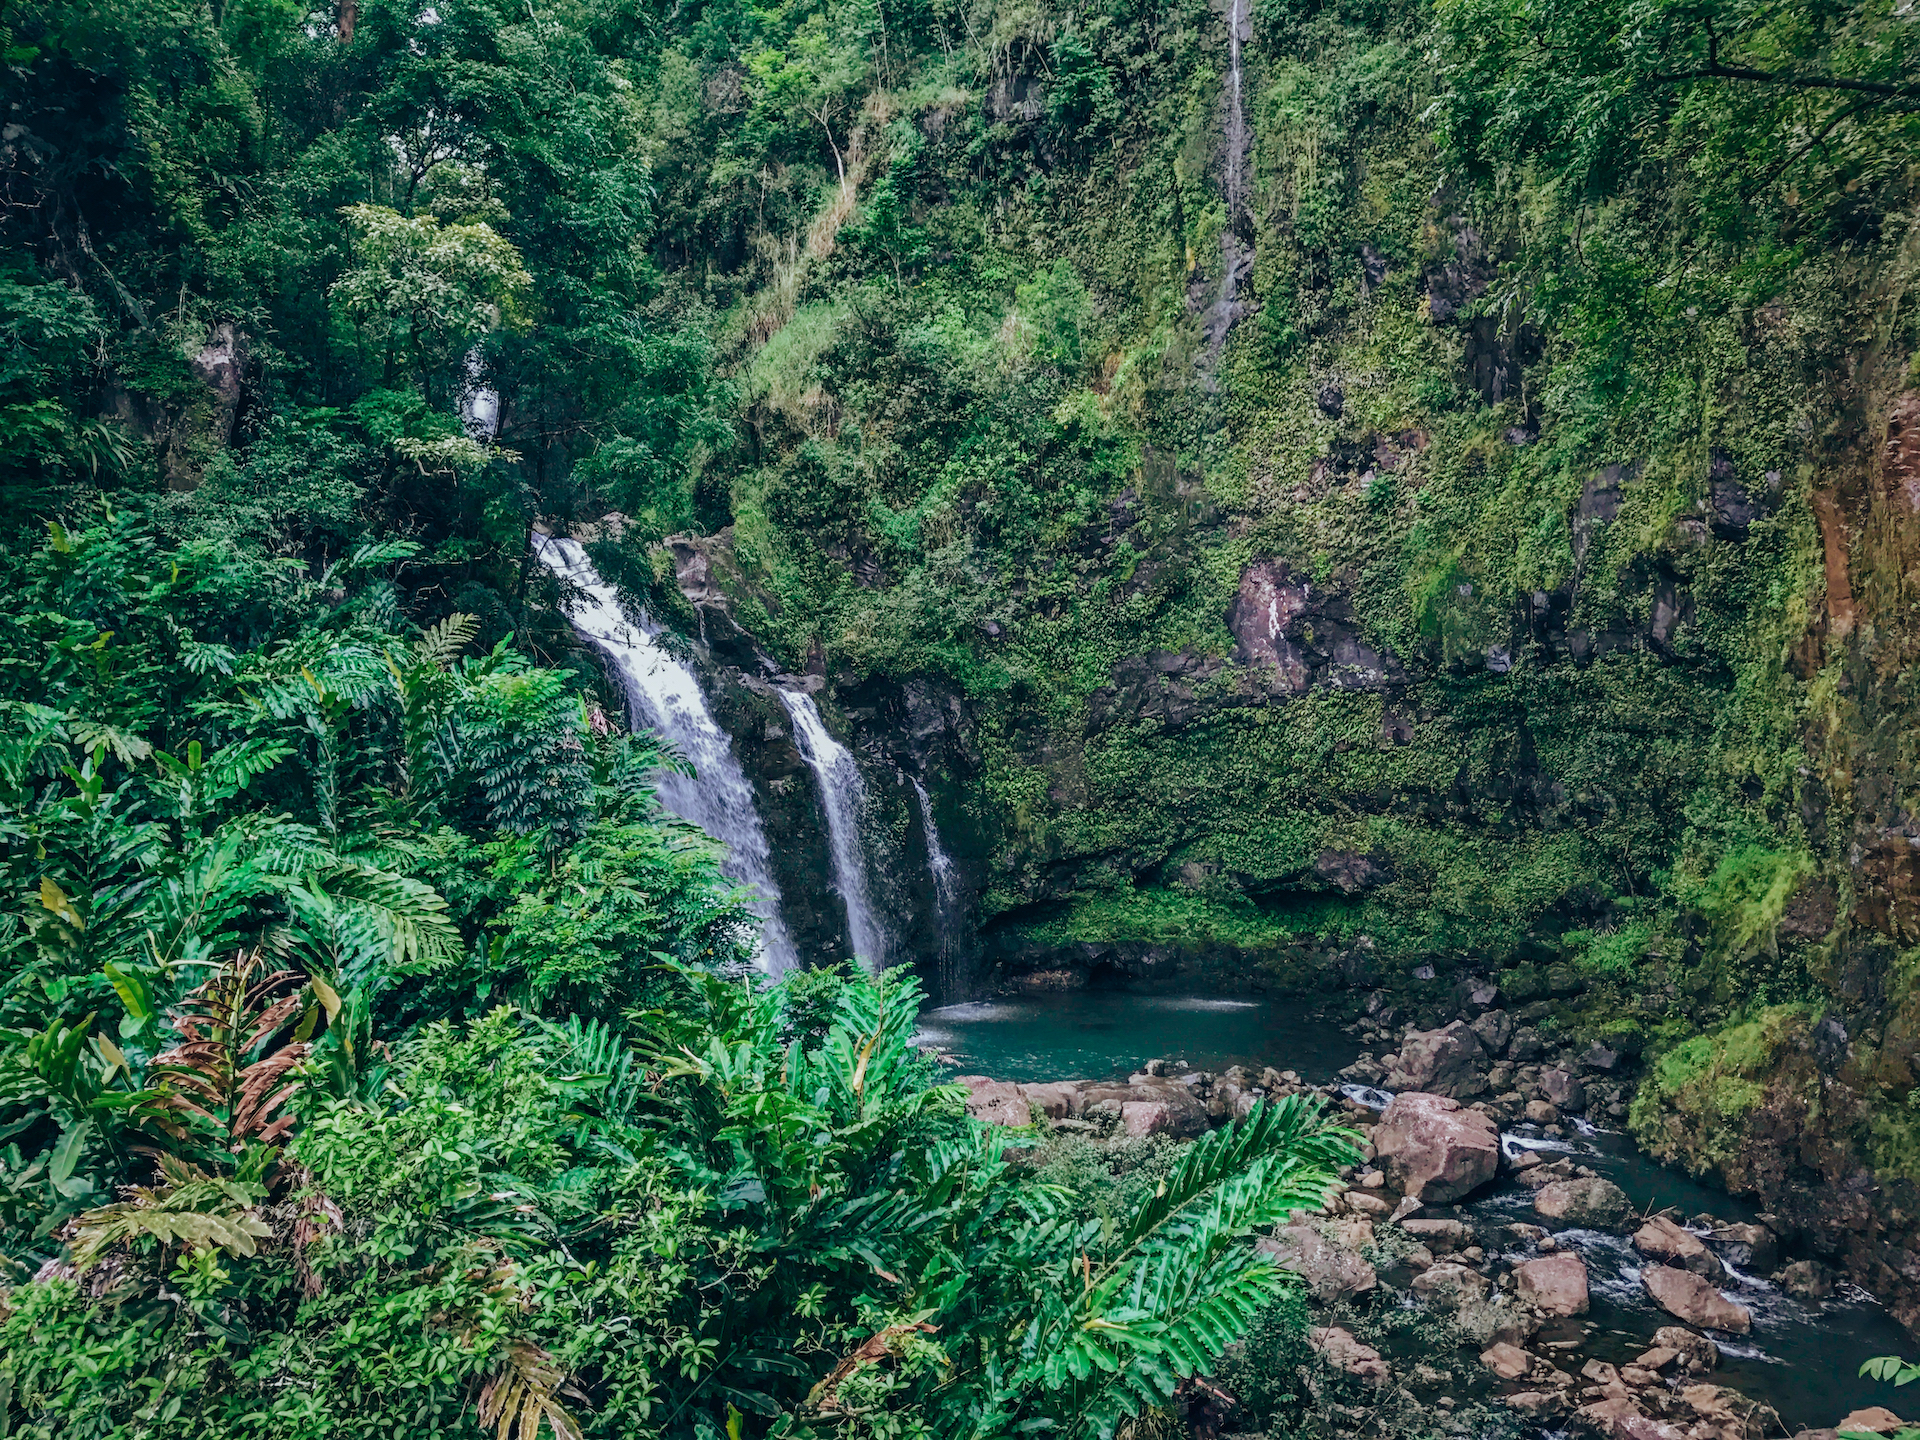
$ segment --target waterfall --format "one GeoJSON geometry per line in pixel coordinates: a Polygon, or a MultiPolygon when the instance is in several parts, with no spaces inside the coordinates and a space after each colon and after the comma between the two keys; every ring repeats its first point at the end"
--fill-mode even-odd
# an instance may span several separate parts
{"type": "Polygon", "coordinates": [[[600,579],[578,542],[535,534],[532,543],[541,563],[579,589],[568,615],[576,633],[615,663],[625,685],[634,723],[649,728],[673,743],[695,768],[694,777],[668,772],[658,779],[658,795],[666,808],[726,845],[720,868],[728,877],[756,892],[752,908],[761,919],[762,966],[776,978],[797,964],[793,943],[780,916],[780,893],[772,874],[770,849],[756,809],[754,793],[725,733],[713,719],[694,671],[655,642],[654,632],[628,622],[611,587],[600,579]]]}
{"type": "Polygon", "coordinates": [[[783,689],[779,692],[793,723],[795,741],[803,758],[815,773],[826,818],[836,888],[846,905],[849,940],[855,957],[874,972],[884,968],[889,957],[887,936],[869,902],[865,862],[860,835],[860,820],[865,798],[864,780],[851,753],[828,734],[815,703],[807,693],[783,689]]]}
{"type": "Polygon", "coordinates": [[[935,921],[939,943],[938,977],[941,989],[941,1003],[950,1004],[965,998],[960,992],[963,980],[960,963],[960,879],[954,863],[941,844],[934,818],[930,797],[923,783],[916,777],[912,781],[922,820],[930,873],[935,893],[935,921]]]}
{"type": "Polygon", "coordinates": [[[1241,230],[1246,223],[1247,156],[1250,138],[1246,122],[1243,89],[1242,46],[1250,34],[1247,0],[1227,0],[1230,62],[1226,101],[1224,188],[1228,221],[1221,234],[1222,273],[1219,291],[1201,325],[1206,344],[1204,370],[1209,381],[1231,328],[1243,310],[1237,299],[1238,286],[1251,272],[1255,258],[1252,246],[1243,242],[1241,230]]]}

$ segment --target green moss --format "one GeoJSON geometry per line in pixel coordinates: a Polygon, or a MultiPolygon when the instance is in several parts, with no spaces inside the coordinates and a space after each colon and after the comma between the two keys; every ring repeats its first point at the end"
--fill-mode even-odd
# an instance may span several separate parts
{"type": "Polygon", "coordinates": [[[1765,1102],[1767,1082],[1784,1047],[1809,1018],[1809,1008],[1793,1004],[1763,1008],[1748,1018],[1686,1040],[1657,1055],[1632,1102],[1628,1125],[1641,1144],[1657,1158],[1703,1174],[1734,1159],[1744,1138],[1743,1119],[1765,1102]]]}

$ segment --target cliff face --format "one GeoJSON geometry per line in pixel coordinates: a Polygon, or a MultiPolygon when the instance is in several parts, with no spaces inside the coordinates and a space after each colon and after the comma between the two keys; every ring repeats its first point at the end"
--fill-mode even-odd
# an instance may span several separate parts
{"type": "MultiPolygon", "coordinates": [[[[869,767],[871,836],[904,956],[945,955],[949,989],[1185,976],[1220,985],[1405,987],[1470,972],[1553,998],[1561,1024],[1646,1058],[1636,1129],[1662,1153],[1761,1194],[1781,1213],[1818,1191],[1802,1223],[1864,1278],[1904,1274],[1905,1203],[1889,1187],[1913,1165],[1907,1104],[1920,1037],[1906,959],[1920,934],[1911,726],[1920,403],[1912,377],[1915,253],[1892,203],[1817,240],[1807,191],[1783,199],[1777,248],[1659,227],[1705,193],[1698,172],[1582,206],[1548,165],[1475,170],[1433,143],[1430,107],[1464,92],[1469,37],[1421,12],[1184,5],[1153,12],[1031,17],[1013,40],[870,95],[829,203],[770,268],[735,267],[751,323],[726,354],[743,401],[743,452],[704,477],[711,533],[684,542],[663,602],[708,636],[715,613],[768,659],[713,662],[809,676],[830,722],[869,767]],[[965,886],[965,964],[938,931],[918,780],[965,886]]],[[[795,858],[808,846],[791,742],[744,678],[727,704],[795,858]]],[[[698,122],[721,144],[741,123],[719,105],[698,122]]],[[[818,895],[818,851],[781,883],[818,895]]],[[[801,923],[831,952],[831,906],[801,923]]]]}

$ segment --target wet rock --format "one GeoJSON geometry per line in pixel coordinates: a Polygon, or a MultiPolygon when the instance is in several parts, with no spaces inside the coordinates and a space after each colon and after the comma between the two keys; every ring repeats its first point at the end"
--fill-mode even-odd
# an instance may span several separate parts
{"type": "Polygon", "coordinates": [[[984,1076],[960,1076],[956,1081],[967,1088],[966,1112],[971,1117],[986,1124],[1019,1128],[1032,1124],[1028,1104],[1019,1085],[1008,1082],[996,1081],[984,1076]]]}
{"type": "Polygon", "coordinates": [[[1558,1110],[1551,1103],[1544,1100],[1533,1100],[1526,1103],[1524,1111],[1525,1117],[1529,1123],[1542,1126],[1559,1124],[1561,1118],[1558,1110]]]}
{"type": "Polygon", "coordinates": [[[1274,1259],[1279,1266],[1299,1274],[1316,1300],[1325,1304],[1373,1290],[1378,1282],[1373,1268],[1358,1254],[1333,1245],[1317,1231],[1306,1225],[1288,1226],[1272,1238],[1258,1242],[1256,1249],[1274,1259]]]}
{"type": "Polygon", "coordinates": [[[1516,1295],[1531,1304],[1545,1316],[1571,1316],[1587,1313],[1590,1301],[1588,1278],[1585,1263],[1577,1253],[1566,1252],[1528,1261],[1515,1267],[1513,1274],[1516,1295]]]}
{"type": "Polygon", "coordinates": [[[1033,1110],[1053,1120],[1077,1118],[1082,1106],[1081,1086],[1066,1082],[1025,1084],[1019,1087],[1025,1100],[1033,1110]]]}
{"type": "Polygon", "coordinates": [[[1488,1056],[1477,1034],[1466,1023],[1457,1020],[1439,1029],[1408,1033],[1397,1060],[1384,1082],[1387,1090],[1414,1091],[1466,1099],[1487,1090],[1485,1072],[1488,1056]]]}
{"type": "Polygon", "coordinates": [[[1792,1297],[1803,1300],[1819,1300],[1827,1298],[1833,1293],[1834,1285],[1831,1272],[1825,1265],[1813,1260],[1801,1260],[1783,1267],[1775,1278],[1783,1290],[1792,1297]]]}
{"type": "Polygon", "coordinates": [[[1736,1223],[1713,1227],[1709,1237],[1714,1247],[1728,1263],[1746,1271],[1769,1271],[1775,1266],[1778,1254],[1778,1242],[1772,1231],[1761,1225],[1746,1223],[1736,1223]]]}
{"type": "Polygon", "coordinates": [[[1370,1385],[1380,1385],[1391,1377],[1391,1368],[1378,1351],[1358,1340],[1350,1331],[1337,1326],[1310,1329],[1307,1333],[1308,1343],[1336,1369],[1360,1378],[1370,1385]]]}
{"type": "Polygon", "coordinates": [[[1571,1227],[1617,1231],[1626,1229],[1635,1217],[1634,1206],[1617,1185],[1600,1177],[1554,1181],[1536,1191],[1533,1202],[1535,1211],[1547,1219],[1562,1221],[1571,1227]]]}
{"type": "Polygon", "coordinates": [[[1751,1330],[1752,1316],[1746,1308],[1727,1299],[1710,1283],[1701,1276],[1666,1265],[1649,1265],[1642,1270],[1641,1282],[1653,1299],[1670,1313],[1691,1325],[1743,1334],[1751,1330]]]}
{"type": "MultiPolygon", "coordinates": [[[[1671,1350],[1683,1361],[1689,1370],[1699,1373],[1716,1368],[1719,1360],[1718,1346],[1709,1338],[1682,1327],[1666,1326],[1658,1328],[1653,1337],[1655,1348],[1671,1350]]],[[[1650,1366],[1647,1368],[1666,1368],[1663,1366],[1650,1366]]]]}
{"type": "Polygon", "coordinates": [[[1640,1253],[1694,1272],[1715,1283],[1724,1278],[1724,1267],[1700,1238],[1664,1216],[1653,1216],[1633,1234],[1632,1243],[1640,1253]]]}
{"type": "Polygon", "coordinates": [[[1543,1071],[1539,1083],[1540,1097],[1562,1111],[1578,1111],[1584,1109],[1586,1104],[1585,1085],[1580,1079],[1568,1070],[1556,1067],[1543,1071]]]}
{"type": "Polygon", "coordinates": [[[1581,1171],[1570,1159],[1563,1157],[1550,1162],[1540,1160],[1535,1154],[1536,1163],[1530,1167],[1524,1167],[1524,1173],[1519,1176],[1520,1183],[1527,1188],[1537,1190],[1558,1181],[1582,1178],[1581,1171]]]}
{"type": "Polygon", "coordinates": [[[1495,1176],[1499,1159],[1498,1130],[1482,1113],[1463,1108],[1455,1099],[1428,1093],[1402,1092],[1389,1104],[1372,1136],[1378,1162],[1393,1185],[1407,1197],[1429,1205],[1457,1201],[1495,1176]]]}

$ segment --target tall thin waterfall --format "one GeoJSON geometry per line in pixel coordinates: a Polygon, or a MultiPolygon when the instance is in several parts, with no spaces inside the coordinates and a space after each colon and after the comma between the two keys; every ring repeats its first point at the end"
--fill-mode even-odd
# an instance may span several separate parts
{"type": "Polygon", "coordinates": [[[776,978],[797,964],[793,942],[780,915],[780,893],[772,874],[770,849],[756,808],[754,794],[726,734],[713,719],[693,669],[657,644],[653,632],[628,622],[611,587],[601,580],[577,541],[534,535],[535,554],[546,567],[570,581],[582,594],[568,615],[576,633],[614,662],[625,684],[634,720],[673,742],[694,766],[695,776],[662,774],[657,789],[664,806],[727,846],[721,865],[724,874],[758,893],[752,909],[761,917],[762,966],[776,978]]]}
{"type": "Polygon", "coordinates": [[[952,860],[942,846],[935,822],[929,794],[920,780],[913,776],[912,781],[922,819],[930,873],[935,893],[935,921],[940,950],[938,976],[941,987],[941,1003],[948,1004],[964,998],[959,992],[962,982],[960,970],[960,877],[952,860]]]}
{"type": "Polygon", "coordinates": [[[1247,158],[1250,142],[1243,90],[1243,43],[1251,36],[1247,0],[1226,0],[1230,67],[1226,91],[1224,181],[1227,221],[1221,236],[1222,271],[1219,291],[1202,322],[1202,334],[1206,344],[1202,367],[1211,388],[1212,372],[1229,333],[1245,308],[1237,298],[1238,287],[1251,274],[1255,258],[1252,247],[1240,234],[1247,221],[1247,158]]]}
{"type": "Polygon", "coordinates": [[[836,887],[846,905],[850,943],[856,957],[872,970],[883,968],[889,959],[887,934],[870,904],[859,822],[865,799],[864,781],[852,754],[828,733],[811,695],[784,689],[779,692],[794,725],[794,737],[801,754],[816,775],[826,819],[836,887]]]}

